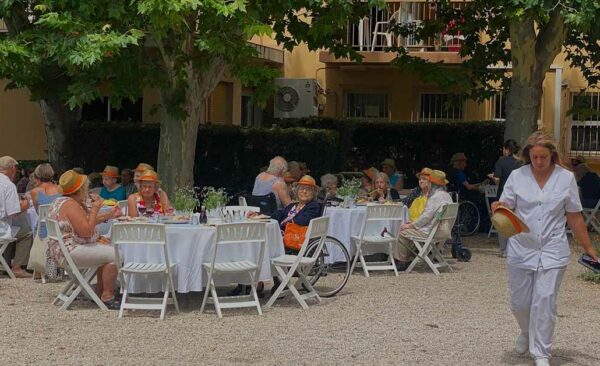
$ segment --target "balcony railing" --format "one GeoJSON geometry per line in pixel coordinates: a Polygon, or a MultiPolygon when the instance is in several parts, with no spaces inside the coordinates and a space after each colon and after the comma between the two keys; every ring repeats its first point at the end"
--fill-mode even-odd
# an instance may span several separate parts
{"type": "MultiPolygon", "coordinates": [[[[427,51],[458,52],[463,38],[460,34],[445,34],[441,33],[425,39],[418,39],[413,35],[406,37],[396,34],[389,28],[392,21],[399,25],[415,28],[419,27],[426,21],[437,19],[436,4],[422,1],[398,1],[394,2],[386,2],[385,8],[373,8],[368,16],[364,17],[358,24],[349,24],[347,34],[347,42],[357,51],[385,52],[386,48],[394,46],[400,46],[417,51],[427,51]]],[[[451,2],[452,6],[456,8],[463,8],[468,2],[451,2]]]]}

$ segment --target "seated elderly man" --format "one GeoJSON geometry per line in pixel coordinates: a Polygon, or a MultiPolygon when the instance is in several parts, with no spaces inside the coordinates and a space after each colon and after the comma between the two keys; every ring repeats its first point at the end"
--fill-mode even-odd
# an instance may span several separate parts
{"type": "MultiPolygon", "coordinates": [[[[444,172],[437,170],[432,170],[429,176],[427,176],[428,180],[429,191],[425,208],[417,220],[413,222],[409,222],[402,225],[400,231],[398,241],[395,247],[394,256],[398,270],[405,270],[409,264],[409,257],[413,244],[409,237],[427,237],[433,228],[435,215],[443,205],[452,203],[451,196],[447,193],[445,188],[448,183],[444,172]]],[[[451,238],[451,225],[442,225],[438,230],[437,237],[442,238],[451,238]]]]}
{"type": "Polygon", "coordinates": [[[404,187],[404,175],[396,169],[395,161],[391,158],[387,158],[381,163],[382,171],[388,175],[391,187],[398,191],[402,190],[404,187]]]}
{"type": "Polygon", "coordinates": [[[278,210],[289,205],[292,201],[288,192],[288,188],[283,178],[284,174],[288,168],[286,160],[280,156],[275,156],[270,162],[268,169],[264,172],[260,173],[255,179],[252,195],[259,196],[263,196],[271,193],[275,193],[276,202],[278,210]]]}
{"type": "MultiPolygon", "coordinates": [[[[0,158],[0,240],[5,240],[16,239],[15,243],[9,248],[12,252],[14,245],[14,258],[12,266],[12,270],[16,277],[21,278],[31,277],[22,267],[27,265],[33,240],[31,229],[23,226],[18,228],[12,226],[14,218],[18,217],[29,208],[29,203],[27,199],[19,198],[15,184],[13,182],[16,176],[18,163],[15,159],[9,156],[4,156],[0,158]]],[[[10,263],[10,257],[9,253],[4,253],[7,263],[10,263]]],[[[18,218],[23,219],[23,217],[18,218]]]]}
{"type": "Polygon", "coordinates": [[[123,186],[116,181],[119,176],[119,169],[116,167],[107,165],[102,173],[101,172],[103,186],[101,190],[99,195],[104,199],[113,199],[119,201],[126,200],[126,192],[123,186]]]}
{"type": "Polygon", "coordinates": [[[337,196],[337,192],[338,178],[334,175],[329,173],[321,176],[321,189],[317,197],[319,201],[325,202],[334,200],[335,201],[341,201],[337,196]]]}

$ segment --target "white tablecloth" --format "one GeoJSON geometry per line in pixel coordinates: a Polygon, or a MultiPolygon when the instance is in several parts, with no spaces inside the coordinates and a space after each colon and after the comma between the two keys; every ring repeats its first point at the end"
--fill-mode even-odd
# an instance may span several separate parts
{"type": "MultiPolygon", "coordinates": [[[[327,207],[324,215],[330,217],[328,235],[334,237],[344,244],[351,257],[355,254],[355,247],[351,240],[351,236],[360,234],[366,214],[366,206],[359,206],[352,208],[327,207]]],[[[405,205],[402,210],[402,221],[372,222],[366,227],[366,235],[380,235],[385,228],[395,236],[399,230],[400,225],[408,220],[408,210],[405,205]]],[[[339,250],[335,250],[336,247],[329,248],[329,257],[328,262],[335,262],[344,261],[344,256],[339,250]]]]}
{"type": "MultiPolygon", "coordinates": [[[[176,291],[182,293],[194,291],[202,291],[206,283],[206,272],[202,270],[202,263],[211,262],[213,253],[213,242],[216,231],[213,226],[181,225],[166,225],[167,242],[169,247],[169,258],[171,263],[178,263],[173,276],[176,291]]],[[[267,238],[261,272],[260,280],[268,280],[272,279],[270,263],[270,259],[284,254],[284,250],[282,238],[277,222],[273,220],[267,224],[267,238]]],[[[162,248],[138,245],[122,246],[121,252],[124,262],[162,262],[162,248]]],[[[133,277],[128,290],[134,293],[151,293],[164,291],[164,282],[161,277],[152,275],[145,278],[139,275],[133,277]]],[[[248,244],[232,244],[218,257],[216,261],[257,260],[252,256],[253,251],[248,244]]],[[[225,285],[233,283],[249,283],[247,276],[236,275],[227,278],[220,276],[215,281],[217,285],[225,285]]]]}

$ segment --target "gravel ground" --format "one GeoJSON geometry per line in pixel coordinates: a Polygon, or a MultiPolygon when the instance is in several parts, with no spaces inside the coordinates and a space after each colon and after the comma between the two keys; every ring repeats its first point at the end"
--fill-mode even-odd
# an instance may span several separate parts
{"type": "MultiPolygon", "coordinates": [[[[211,308],[208,314],[199,314],[201,297],[197,294],[180,295],[183,311],[180,315],[169,312],[165,321],[160,321],[157,313],[136,313],[119,320],[116,312],[102,312],[86,301],[77,302],[72,310],[61,312],[50,303],[61,285],[35,283],[29,280],[0,279],[0,340],[0,357],[7,364],[121,365],[198,364],[255,364],[278,365],[316,364],[337,365],[347,364],[444,365],[533,365],[532,359],[515,355],[512,348],[519,329],[508,308],[507,277],[503,259],[497,255],[496,241],[482,235],[464,240],[473,251],[473,260],[468,263],[453,263],[455,272],[436,277],[422,268],[418,272],[397,277],[384,273],[365,278],[356,272],[342,293],[304,311],[296,303],[286,299],[260,317],[250,310],[225,310],[223,320],[218,320],[211,308]]],[[[564,280],[559,298],[559,317],[551,365],[600,365],[598,329],[600,292],[600,286],[584,282],[576,278],[584,269],[575,263],[575,253],[564,280]]]]}

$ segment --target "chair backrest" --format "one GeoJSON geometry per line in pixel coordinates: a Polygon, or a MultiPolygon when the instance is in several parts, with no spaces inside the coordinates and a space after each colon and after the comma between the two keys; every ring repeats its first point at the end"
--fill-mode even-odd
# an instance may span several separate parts
{"type": "Polygon", "coordinates": [[[41,228],[41,224],[45,224],[47,219],[48,214],[51,206],[51,204],[45,204],[43,205],[39,205],[38,208],[38,217],[36,234],[39,238],[41,228]]]}
{"type": "Polygon", "coordinates": [[[304,242],[298,255],[299,258],[304,257],[306,251],[309,245],[308,244],[316,239],[320,241],[316,249],[311,254],[310,258],[316,259],[320,254],[326,238],[328,233],[329,223],[329,217],[324,216],[318,218],[312,219],[309,224],[305,237],[304,242]]]}
{"type": "Polygon", "coordinates": [[[458,215],[459,203],[449,203],[441,206],[436,214],[434,218],[434,224],[431,231],[428,236],[428,240],[430,240],[438,235],[438,230],[443,223],[447,223],[447,228],[450,233],[458,215]]]}
{"type": "Polygon", "coordinates": [[[119,269],[121,264],[120,251],[120,246],[125,245],[129,246],[134,245],[161,246],[163,247],[164,262],[167,266],[167,271],[171,262],[169,260],[165,228],[164,224],[152,223],[114,223],[111,229],[111,241],[115,250],[115,263],[119,269]]]}
{"type": "Polygon", "coordinates": [[[118,207],[120,208],[123,215],[128,215],[128,201],[126,200],[122,200],[118,201],[118,207]]]}
{"type": "Polygon", "coordinates": [[[262,265],[264,254],[264,249],[266,241],[266,223],[250,222],[248,223],[237,223],[219,224],[216,226],[216,230],[211,268],[211,273],[214,269],[214,265],[220,250],[232,250],[227,248],[227,247],[233,244],[241,245],[240,244],[255,246],[258,248],[257,265],[258,266],[257,275],[260,271],[262,265]]]}
{"type": "Polygon", "coordinates": [[[79,274],[78,268],[71,257],[69,252],[63,240],[63,236],[58,222],[52,219],[46,218],[47,239],[52,240],[56,240],[63,255],[71,271],[78,271],[79,274]]]}
{"type": "Polygon", "coordinates": [[[248,204],[246,198],[243,196],[241,194],[238,198],[238,202],[239,206],[248,206],[248,204]]]}
{"type": "Polygon", "coordinates": [[[261,196],[257,196],[253,195],[246,197],[247,204],[251,206],[258,207],[260,208],[260,213],[269,215],[273,213],[277,210],[277,203],[274,192],[269,194],[261,196]]]}
{"type": "Polygon", "coordinates": [[[247,217],[246,216],[249,211],[250,212],[254,212],[258,213],[260,212],[260,208],[259,207],[251,206],[227,206],[223,208],[223,214],[229,214],[235,217],[235,213],[239,213],[241,218],[247,217]]]}
{"type": "Polygon", "coordinates": [[[498,186],[496,185],[492,185],[486,184],[488,185],[484,185],[484,189],[485,199],[486,208],[490,217],[491,217],[491,210],[490,199],[496,200],[498,193],[498,186]]]}
{"type": "Polygon", "coordinates": [[[404,206],[400,205],[378,204],[368,204],[366,207],[366,213],[364,222],[362,227],[360,236],[364,236],[368,225],[373,222],[382,221],[402,221],[403,217],[403,213],[402,211],[404,206]]]}

